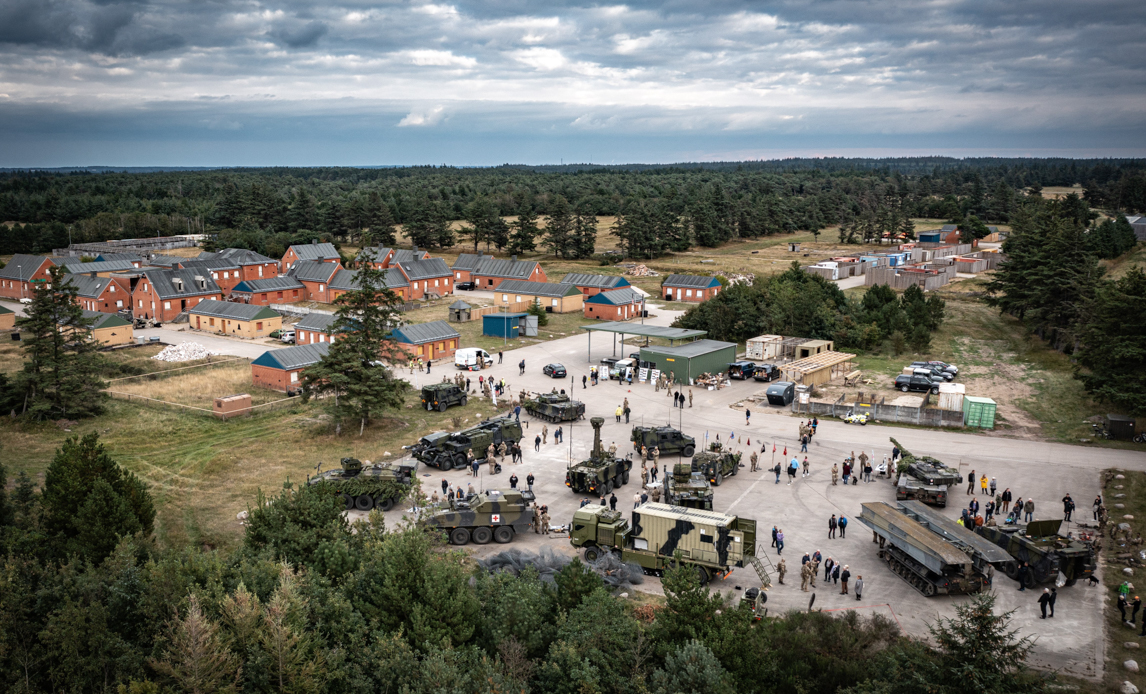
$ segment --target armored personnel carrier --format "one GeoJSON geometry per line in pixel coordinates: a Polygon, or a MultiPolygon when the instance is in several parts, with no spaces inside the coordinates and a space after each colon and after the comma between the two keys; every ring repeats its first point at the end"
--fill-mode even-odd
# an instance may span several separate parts
{"type": "Polygon", "coordinates": [[[637,426],[632,428],[631,439],[635,451],[639,453],[643,445],[646,450],[647,459],[652,460],[652,452],[654,448],[659,448],[661,456],[682,455],[686,457],[692,457],[695,452],[695,439],[672,427],[647,427],[637,426]]]}
{"type": "Polygon", "coordinates": [[[533,521],[534,512],[530,505],[535,499],[533,491],[510,489],[506,490],[487,490],[464,499],[450,499],[423,519],[427,529],[447,531],[451,545],[464,545],[472,541],[476,544],[488,544],[491,540],[503,544],[511,542],[516,534],[528,531],[533,521]]]}
{"type": "Polygon", "coordinates": [[[1065,578],[1065,585],[1072,585],[1079,580],[1092,576],[1096,568],[1095,547],[1090,543],[1071,539],[1058,534],[1062,520],[1036,520],[1025,525],[1007,526],[981,526],[975,530],[985,538],[1007,551],[1016,560],[1005,565],[1004,570],[1008,577],[1018,580],[1019,568],[1024,561],[1030,564],[1030,570],[1025,579],[1027,587],[1056,580],[1060,572],[1065,578]]]}
{"type": "Polygon", "coordinates": [[[928,456],[915,456],[893,438],[889,438],[891,442],[900,449],[901,455],[897,464],[897,473],[892,479],[896,479],[905,473],[927,485],[939,486],[944,485],[956,485],[964,481],[962,475],[958,470],[948,467],[936,459],[928,456]]]}
{"type": "Polygon", "coordinates": [[[551,422],[573,421],[584,417],[585,407],[584,403],[572,399],[564,393],[538,394],[535,398],[526,398],[523,403],[524,409],[531,415],[540,419],[551,422]]]}
{"type": "Polygon", "coordinates": [[[917,479],[905,472],[899,476],[896,491],[896,497],[897,501],[915,500],[940,507],[945,507],[947,503],[948,485],[931,485],[917,479]]]}
{"type": "Polygon", "coordinates": [[[422,405],[427,410],[437,410],[443,413],[449,406],[456,405],[465,406],[468,400],[467,395],[463,390],[453,383],[443,382],[424,386],[421,390],[422,405]]]}
{"type": "Polygon", "coordinates": [[[692,471],[701,473],[713,486],[720,486],[725,477],[736,475],[740,466],[741,454],[723,450],[723,445],[719,442],[712,442],[709,446],[709,450],[695,454],[692,463],[692,471]]]}
{"type": "Polygon", "coordinates": [[[420,462],[447,472],[456,467],[465,467],[468,462],[467,452],[472,450],[475,458],[480,462],[484,462],[488,446],[492,443],[496,448],[504,441],[507,445],[519,442],[522,437],[522,429],[519,423],[509,416],[490,419],[458,432],[435,432],[422,437],[418,443],[404,447],[420,462]]]}
{"type": "Polygon", "coordinates": [[[691,463],[678,463],[673,466],[672,474],[664,476],[664,497],[665,503],[674,506],[706,510],[713,510],[713,492],[709,481],[702,472],[694,472],[691,463]]]}
{"type": "Polygon", "coordinates": [[[600,496],[608,494],[615,488],[627,484],[632,464],[631,460],[613,457],[606,452],[601,444],[600,432],[605,420],[601,417],[591,417],[590,422],[594,430],[594,443],[590,458],[567,470],[565,485],[576,493],[588,493],[600,496]]]}
{"type": "Polygon", "coordinates": [[[702,585],[715,577],[728,575],[732,568],[752,565],[759,572],[764,571],[756,556],[756,521],[724,514],[652,503],[647,503],[632,511],[632,524],[620,513],[599,505],[590,504],[575,511],[570,537],[573,547],[584,548],[584,559],[592,563],[608,552],[618,553],[623,561],[638,563],[646,573],[660,575],[671,562],[679,560],[682,564],[693,566],[702,585]]]}
{"type": "Polygon", "coordinates": [[[322,485],[327,487],[343,501],[347,510],[355,509],[365,511],[377,508],[382,511],[389,511],[395,503],[405,497],[412,484],[412,476],[416,469],[416,463],[403,462],[397,463],[376,463],[367,467],[356,458],[342,458],[340,468],[328,470],[308,479],[308,485],[322,485]]]}

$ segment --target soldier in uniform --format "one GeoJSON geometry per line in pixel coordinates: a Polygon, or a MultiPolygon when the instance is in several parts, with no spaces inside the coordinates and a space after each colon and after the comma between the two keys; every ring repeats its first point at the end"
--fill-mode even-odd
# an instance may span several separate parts
{"type": "Polygon", "coordinates": [[[500,445],[498,449],[498,455],[501,463],[504,463],[504,459],[506,455],[507,451],[507,444],[503,441],[500,445]]]}
{"type": "Polygon", "coordinates": [[[543,445],[547,443],[547,439],[548,433],[547,425],[543,425],[543,428],[541,433],[542,437],[542,443],[543,445]]]}
{"type": "Polygon", "coordinates": [[[541,527],[541,513],[539,508],[536,502],[534,502],[533,507],[533,519],[532,523],[535,534],[539,534],[541,527]]]}
{"type": "Polygon", "coordinates": [[[802,565],[801,570],[801,590],[807,593],[810,576],[810,569],[811,563],[807,562],[802,565]]]}
{"type": "Polygon", "coordinates": [[[434,490],[429,501],[433,504],[437,505],[439,502],[439,498],[437,490],[434,490]]]}
{"type": "Polygon", "coordinates": [[[642,486],[647,485],[648,481],[648,471],[647,464],[642,460],[641,476],[642,486]]]}
{"type": "Polygon", "coordinates": [[[661,488],[655,485],[651,491],[651,495],[653,502],[659,502],[661,494],[661,488]]]}
{"type": "Polygon", "coordinates": [[[835,486],[837,485],[839,473],[838,464],[834,463],[831,470],[832,481],[832,485],[835,486]]]}
{"type": "Polygon", "coordinates": [[[541,514],[541,535],[549,535],[549,529],[550,517],[547,511],[547,507],[543,507],[541,514]]]}
{"type": "Polygon", "coordinates": [[[659,467],[659,459],[660,453],[659,446],[654,446],[652,453],[653,457],[654,467],[659,467]]]}
{"type": "Polygon", "coordinates": [[[751,466],[750,471],[753,472],[757,471],[758,467],[758,455],[755,451],[750,455],[750,460],[751,466]]]}
{"type": "Polygon", "coordinates": [[[813,590],[816,586],[816,581],[818,574],[818,568],[820,564],[820,560],[814,560],[811,562],[809,562],[810,569],[809,576],[810,585],[813,590]]]}
{"type": "Polygon", "coordinates": [[[612,458],[616,458],[616,454],[617,448],[615,442],[612,442],[608,449],[609,456],[612,458]]]}
{"type": "Polygon", "coordinates": [[[778,574],[778,583],[782,585],[784,584],[784,577],[787,571],[785,559],[781,558],[777,566],[778,574]]]}
{"type": "Polygon", "coordinates": [[[492,473],[494,468],[494,459],[496,451],[493,443],[490,443],[487,449],[486,454],[486,462],[489,468],[489,472],[492,473]]]}
{"type": "Polygon", "coordinates": [[[648,453],[647,449],[643,444],[640,451],[642,460],[648,460],[648,453]]]}

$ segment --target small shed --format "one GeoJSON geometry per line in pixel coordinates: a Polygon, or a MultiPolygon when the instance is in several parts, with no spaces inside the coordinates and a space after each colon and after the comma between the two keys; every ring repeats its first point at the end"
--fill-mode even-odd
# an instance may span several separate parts
{"type": "Polygon", "coordinates": [[[239,394],[225,397],[215,398],[213,411],[216,417],[225,420],[230,417],[252,413],[252,397],[248,394],[239,394]]]}
{"type": "Polygon", "coordinates": [[[472,306],[463,300],[459,299],[449,306],[449,322],[467,322],[471,320],[471,314],[472,306]]]}
{"type": "Polygon", "coordinates": [[[779,335],[763,335],[746,340],[746,359],[759,361],[778,358],[783,337],[779,335]]]}
{"type": "Polygon", "coordinates": [[[800,252],[800,243],[790,242],[789,241],[788,246],[790,252],[800,252]]]}
{"type": "Polygon", "coordinates": [[[652,346],[640,348],[640,360],[651,364],[651,368],[673,373],[677,382],[691,385],[696,377],[704,373],[720,373],[726,371],[729,363],[736,361],[736,344],[714,340],[703,339],[676,346],[652,346]]]}
{"type": "Polygon", "coordinates": [[[15,326],[15,314],[12,310],[2,306],[0,306],[0,330],[12,330],[15,326]]]}
{"type": "Polygon", "coordinates": [[[522,318],[530,315],[522,312],[504,313],[492,314],[483,316],[483,335],[511,339],[517,338],[520,334],[522,318]]]}
{"type": "Polygon", "coordinates": [[[958,412],[962,411],[966,388],[965,384],[957,383],[940,383],[938,397],[938,409],[958,412]]]}
{"type": "Polygon", "coordinates": [[[130,343],[134,337],[133,324],[116,314],[89,311],[84,310],[84,318],[93,320],[92,329],[92,336],[95,341],[107,346],[126,344],[130,343]]]}
{"type": "Polygon", "coordinates": [[[997,405],[992,399],[979,397],[965,396],[963,402],[964,426],[988,429],[993,429],[997,405]]]}
{"type": "Polygon", "coordinates": [[[1135,433],[1135,418],[1114,414],[1106,414],[1105,419],[1106,429],[1112,434],[1115,439],[1124,440],[1133,440],[1135,433]]]}
{"type": "Polygon", "coordinates": [[[942,243],[943,233],[937,230],[935,231],[921,232],[916,235],[920,243],[942,243]]]}

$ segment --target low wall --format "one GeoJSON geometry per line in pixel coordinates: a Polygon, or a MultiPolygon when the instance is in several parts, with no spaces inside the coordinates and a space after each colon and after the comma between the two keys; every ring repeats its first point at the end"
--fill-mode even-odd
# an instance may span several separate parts
{"type": "Polygon", "coordinates": [[[936,427],[963,427],[963,413],[938,409],[878,404],[833,403],[813,402],[802,404],[795,400],[790,407],[793,412],[811,415],[822,415],[841,418],[851,411],[857,413],[866,413],[876,421],[904,423],[936,427]]]}

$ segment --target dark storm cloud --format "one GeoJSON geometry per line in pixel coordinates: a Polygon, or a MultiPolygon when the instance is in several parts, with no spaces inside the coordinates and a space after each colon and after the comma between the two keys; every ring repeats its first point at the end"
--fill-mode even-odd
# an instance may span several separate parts
{"type": "Polygon", "coordinates": [[[328,25],[318,21],[311,21],[297,28],[278,28],[270,32],[271,36],[281,43],[291,48],[307,48],[315,45],[321,37],[328,33],[328,25]]]}

